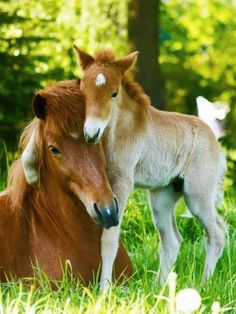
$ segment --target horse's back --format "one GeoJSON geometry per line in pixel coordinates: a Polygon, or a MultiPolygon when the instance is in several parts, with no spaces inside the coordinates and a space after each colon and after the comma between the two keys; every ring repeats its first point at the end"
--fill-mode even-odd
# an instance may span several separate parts
{"type": "Polygon", "coordinates": [[[164,143],[165,135],[168,134],[168,141],[169,152],[171,151],[171,147],[176,146],[176,151],[180,150],[178,156],[185,156],[185,158],[178,158],[178,162],[183,162],[183,167],[180,175],[185,178],[185,186],[192,185],[196,182],[196,186],[202,185],[207,192],[214,194],[214,200],[216,201],[222,199],[222,183],[226,167],[226,160],[222,149],[214,133],[208,125],[198,117],[179,113],[170,112],[156,111],[155,118],[159,128],[165,129],[162,133],[162,141],[164,143]]]}

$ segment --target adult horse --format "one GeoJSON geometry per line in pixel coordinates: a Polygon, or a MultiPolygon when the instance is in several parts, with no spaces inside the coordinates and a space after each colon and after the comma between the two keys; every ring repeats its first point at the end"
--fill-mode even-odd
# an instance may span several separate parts
{"type": "MultiPolygon", "coordinates": [[[[134,185],[149,188],[154,223],[159,232],[161,241],[160,254],[160,277],[162,282],[166,279],[177,258],[182,239],[177,227],[174,214],[175,205],[180,196],[183,195],[190,211],[199,221],[205,229],[207,238],[206,247],[206,258],[202,278],[203,282],[213,273],[217,261],[224,247],[225,229],[225,224],[215,210],[215,202],[220,198],[224,173],[226,167],[224,155],[220,146],[211,130],[206,124],[196,117],[182,114],[160,111],[151,106],[149,98],[138,84],[127,78],[125,73],[137,57],[137,51],[117,61],[113,52],[108,50],[102,51],[96,54],[95,58],[77,48],[76,49],[79,59],[84,71],[80,86],[86,97],[86,115],[84,127],[84,134],[87,142],[98,143],[104,134],[105,150],[108,163],[108,173],[112,188],[118,199],[121,218],[125,207],[127,198],[134,185]]],[[[102,258],[102,288],[108,287],[111,280],[112,266],[118,246],[119,232],[119,226],[103,231],[101,248],[102,258]]]]}
{"type": "MultiPolygon", "coordinates": [[[[102,229],[96,222],[107,228],[110,223],[116,224],[118,207],[106,174],[106,159],[101,145],[92,146],[85,143],[83,138],[84,104],[77,80],[54,84],[50,87],[38,92],[33,102],[33,109],[36,117],[26,128],[23,133],[20,144],[22,150],[25,149],[22,159],[28,167],[27,175],[34,185],[29,185],[26,180],[21,159],[17,160],[10,169],[10,177],[7,189],[0,194],[0,280],[4,281],[9,274],[15,277],[27,277],[35,274],[32,265],[37,264],[51,279],[60,279],[62,275],[62,266],[66,260],[70,260],[73,273],[79,276],[86,284],[91,281],[98,271],[100,262],[100,240],[102,229]],[[34,138],[33,153],[29,156],[29,151],[32,144],[32,134],[34,138]],[[30,163],[35,165],[30,171],[30,163]]],[[[125,249],[121,245],[116,262],[116,278],[120,277],[123,272],[127,277],[131,275],[131,263],[125,249]]]]}

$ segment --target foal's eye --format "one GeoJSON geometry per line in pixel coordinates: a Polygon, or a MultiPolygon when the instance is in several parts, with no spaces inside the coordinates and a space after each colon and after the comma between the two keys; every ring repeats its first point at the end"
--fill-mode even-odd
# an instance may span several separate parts
{"type": "Polygon", "coordinates": [[[50,145],[49,144],[49,149],[52,154],[56,156],[60,155],[61,153],[59,149],[54,146],[50,145]]]}
{"type": "Polygon", "coordinates": [[[113,98],[113,99],[117,97],[118,93],[119,92],[114,92],[111,97],[113,98]]]}

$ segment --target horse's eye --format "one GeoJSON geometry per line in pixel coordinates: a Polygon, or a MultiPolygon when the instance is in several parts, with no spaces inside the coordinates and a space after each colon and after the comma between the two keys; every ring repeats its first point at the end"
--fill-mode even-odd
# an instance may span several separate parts
{"type": "Polygon", "coordinates": [[[51,145],[49,145],[49,149],[52,154],[56,156],[60,155],[61,153],[59,149],[51,145]]]}
{"type": "Polygon", "coordinates": [[[118,92],[114,92],[111,97],[114,98],[116,98],[118,94],[118,92]]]}

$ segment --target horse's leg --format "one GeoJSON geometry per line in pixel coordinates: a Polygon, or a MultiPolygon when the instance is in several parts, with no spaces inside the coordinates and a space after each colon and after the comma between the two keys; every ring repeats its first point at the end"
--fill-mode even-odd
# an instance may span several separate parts
{"type": "Polygon", "coordinates": [[[101,249],[102,265],[100,281],[100,291],[108,290],[112,281],[112,271],[114,262],[117,254],[119,243],[120,228],[122,221],[123,215],[128,197],[131,191],[133,186],[132,182],[129,178],[125,177],[123,178],[119,177],[114,180],[110,179],[112,189],[117,198],[119,207],[119,213],[120,221],[118,226],[103,230],[101,238],[101,249]]]}
{"type": "Polygon", "coordinates": [[[167,277],[177,258],[178,253],[181,245],[182,239],[177,226],[174,213],[175,205],[178,199],[176,194],[172,185],[170,185],[163,188],[153,191],[153,190],[149,192],[152,210],[153,218],[154,223],[159,233],[160,237],[160,259],[159,278],[162,285],[167,278],[167,277]]]}
{"type": "Polygon", "coordinates": [[[184,188],[184,196],[188,207],[190,211],[199,221],[202,225],[206,232],[206,256],[204,268],[202,278],[203,283],[214,271],[217,262],[222,252],[224,247],[226,227],[224,222],[215,210],[215,188],[213,184],[211,178],[208,183],[206,180],[204,185],[200,175],[194,179],[195,178],[186,178],[184,188]]]}

